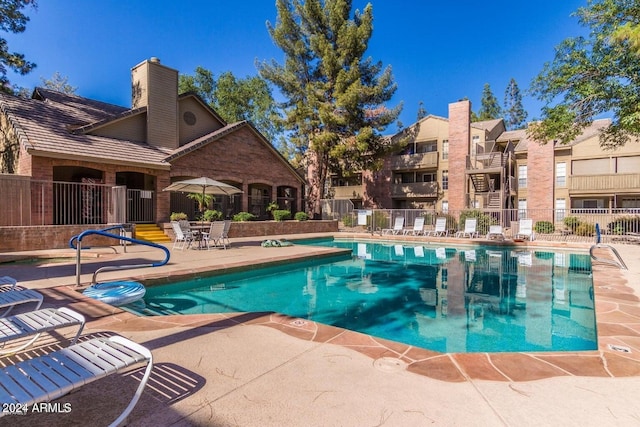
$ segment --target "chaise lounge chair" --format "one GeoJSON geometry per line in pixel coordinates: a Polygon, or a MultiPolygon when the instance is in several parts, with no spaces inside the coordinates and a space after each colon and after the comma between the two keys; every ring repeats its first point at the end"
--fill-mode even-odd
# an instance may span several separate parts
{"type": "Polygon", "coordinates": [[[85,324],[85,318],[79,313],[67,308],[63,307],[58,309],[50,308],[24,313],[0,319],[0,355],[12,353],[25,349],[36,341],[42,333],[66,327],[75,326],[80,326],[77,332],[70,344],[75,344],[83,329],[85,324]],[[4,345],[13,340],[26,337],[34,335],[29,341],[18,346],[8,348],[4,348],[4,345]]]}
{"type": "Polygon", "coordinates": [[[9,276],[4,276],[0,278],[0,309],[5,309],[5,311],[0,314],[0,318],[6,317],[13,308],[18,305],[32,302],[36,304],[35,310],[39,309],[43,302],[43,296],[39,292],[29,289],[16,289],[17,280],[9,276]]]}
{"type": "Polygon", "coordinates": [[[533,228],[533,223],[532,219],[521,219],[519,223],[519,228],[518,232],[514,237],[514,239],[520,239],[532,241],[535,239],[533,228]]]}
{"type": "Polygon", "coordinates": [[[467,218],[465,221],[465,227],[463,231],[458,231],[455,236],[461,238],[467,236],[470,238],[479,237],[479,235],[476,229],[477,227],[477,218],[467,218]]]}
{"type": "Polygon", "coordinates": [[[382,229],[381,231],[381,235],[390,234],[396,235],[403,231],[404,223],[404,217],[396,217],[395,220],[393,228],[382,229]]]}
{"type": "Polygon", "coordinates": [[[414,236],[421,235],[424,233],[424,227],[425,217],[417,217],[414,222],[414,224],[413,229],[407,229],[403,230],[403,234],[406,235],[410,234],[414,236]]]}
{"type": "Polygon", "coordinates": [[[505,236],[501,225],[491,225],[489,231],[486,236],[487,241],[488,240],[505,240],[505,236]]]}
{"type": "Polygon", "coordinates": [[[448,231],[446,228],[446,223],[447,219],[444,217],[438,217],[436,220],[435,228],[432,230],[425,231],[424,235],[427,236],[437,236],[444,237],[448,235],[448,231]]]}
{"type": "MultiPolygon", "coordinates": [[[[153,364],[151,352],[146,348],[119,335],[108,338],[95,338],[52,353],[23,361],[0,369],[0,404],[9,408],[21,405],[29,408],[36,403],[52,401],[96,380],[128,369],[146,362],[147,366],[143,377],[132,399],[126,408],[111,425],[121,425],[136,405],[150,376],[153,364]]],[[[0,417],[8,413],[2,410],[0,417]]]]}

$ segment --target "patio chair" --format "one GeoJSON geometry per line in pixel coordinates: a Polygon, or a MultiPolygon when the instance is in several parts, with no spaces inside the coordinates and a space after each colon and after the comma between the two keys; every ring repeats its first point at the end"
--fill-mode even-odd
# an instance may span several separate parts
{"type": "Polygon", "coordinates": [[[403,231],[404,223],[404,217],[396,217],[395,220],[393,228],[382,229],[381,231],[381,235],[390,234],[396,235],[403,231]]]}
{"type": "Polygon", "coordinates": [[[418,235],[422,235],[424,232],[424,226],[425,218],[423,217],[417,217],[414,222],[414,224],[413,229],[404,229],[402,234],[406,235],[411,234],[415,236],[418,235]]]}
{"type": "Polygon", "coordinates": [[[193,235],[189,232],[185,233],[180,225],[178,221],[171,221],[172,228],[175,236],[174,240],[173,249],[177,249],[182,250],[190,247],[194,240],[193,235]]]}
{"type": "Polygon", "coordinates": [[[0,289],[0,309],[6,309],[0,316],[0,318],[6,317],[15,306],[27,303],[36,303],[35,311],[39,309],[43,302],[43,295],[35,290],[27,289],[15,289],[12,285],[11,289],[0,289]]]}
{"type": "Polygon", "coordinates": [[[210,227],[209,232],[202,233],[202,240],[206,246],[209,251],[211,246],[217,247],[221,243],[226,250],[228,239],[224,237],[225,221],[213,221],[210,227]]]}
{"type": "MultiPolygon", "coordinates": [[[[97,338],[82,342],[52,353],[29,359],[0,369],[0,402],[11,407],[21,405],[29,408],[37,403],[52,401],[94,381],[139,365],[146,362],[146,370],[130,403],[111,425],[121,425],[136,405],[149,379],[153,365],[152,354],[147,348],[120,336],[114,336],[109,338],[97,338]]],[[[0,418],[9,412],[1,411],[0,418]]]]}
{"type": "Polygon", "coordinates": [[[232,220],[225,220],[224,223],[224,227],[222,239],[224,239],[226,242],[226,246],[230,246],[230,242],[228,236],[232,220]]]}
{"type": "Polygon", "coordinates": [[[427,236],[437,236],[444,237],[448,235],[448,230],[446,229],[446,225],[447,219],[444,217],[438,217],[436,220],[435,228],[432,230],[425,231],[424,235],[427,236]]]}
{"type": "Polygon", "coordinates": [[[533,223],[532,219],[521,219],[519,223],[519,228],[518,232],[514,237],[514,239],[520,239],[532,241],[535,239],[533,228],[533,223]]]}
{"type": "Polygon", "coordinates": [[[477,218],[467,218],[465,221],[465,226],[463,231],[459,231],[456,233],[456,237],[462,238],[466,236],[470,238],[479,237],[479,233],[477,231],[477,218]]]}
{"type": "Polygon", "coordinates": [[[487,240],[504,240],[505,236],[501,225],[491,225],[487,234],[486,237],[487,240]]]}
{"type": "Polygon", "coordinates": [[[71,344],[75,344],[83,329],[85,324],[85,318],[79,313],[64,307],[58,309],[52,308],[48,308],[20,314],[0,319],[0,354],[6,354],[18,352],[26,348],[35,342],[42,333],[73,326],[79,326],[78,330],[74,338],[72,339],[71,344]],[[8,342],[29,336],[33,336],[30,340],[17,346],[13,346],[8,348],[3,348],[8,342]]]}

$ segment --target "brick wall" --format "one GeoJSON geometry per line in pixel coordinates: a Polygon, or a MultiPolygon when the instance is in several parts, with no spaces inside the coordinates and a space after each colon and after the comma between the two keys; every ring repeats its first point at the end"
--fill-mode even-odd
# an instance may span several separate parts
{"type": "Polygon", "coordinates": [[[466,167],[466,158],[469,153],[470,137],[470,120],[471,104],[469,100],[464,100],[449,104],[449,178],[448,195],[449,209],[454,211],[466,209],[467,178],[465,173],[466,167]]]}
{"type": "MultiPolygon", "coordinates": [[[[555,168],[554,165],[554,143],[548,143],[543,145],[530,141],[528,144],[527,169],[527,207],[535,212],[535,208],[540,208],[549,209],[555,207],[554,196],[555,168]]],[[[532,218],[537,221],[541,220],[552,221],[551,212],[546,210],[544,214],[539,212],[535,215],[545,215],[545,217],[532,218]]]]}

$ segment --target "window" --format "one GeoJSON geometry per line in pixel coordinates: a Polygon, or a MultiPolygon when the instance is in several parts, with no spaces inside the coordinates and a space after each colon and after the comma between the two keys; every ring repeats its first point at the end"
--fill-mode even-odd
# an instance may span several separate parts
{"type": "Polygon", "coordinates": [[[527,165],[522,165],[518,166],[518,188],[526,188],[527,186],[527,165]]]}
{"type": "Polygon", "coordinates": [[[528,217],[527,216],[527,200],[525,199],[518,199],[518,205],[519,217],[524,218],[528,217]]]}
{"type": "Polygon", "coordinates": [[[448,206],[448,201],[443,201],[442,204],[442,213],[448,213],[449,205],[448,206]]]}
{"type": "Polygon", "coordinates": [[[446,160],[448,159],[449,147],[449,141],[447,140],[443,140],[442,147],[442,160],[446,160]]]}
{"type": "Polygon", "coordinates": [[[483,147],[480,144],[480,137],[477,135],[473,136],[472,137],[472,154],[475,155],[482,154],[484,150],[483,151],[483,147]]]}
{"type": "Polygon", "coordinates": [[[444,190],[448,190],[448,170],[442,170],[442,189],[444,190]]]}
{"type": "Polygon", "coordinates": [[[435,182],[437,181],[437,177],[436,173],[423,173],[421,179],[422,177],[421,182],[435,182]]]}
{"type": "Polygon", "coordinates": [[[556,221],[561,221],[565,218],[566,203],[565,199],[556,199],[555,201],[556,217],[556,221]]]}
{"type": "Polygon", "coordinates": [[[564,162],[560,162],[556,164],[556,186],[559,187],[566,187],[566,163],[564,162]]]}

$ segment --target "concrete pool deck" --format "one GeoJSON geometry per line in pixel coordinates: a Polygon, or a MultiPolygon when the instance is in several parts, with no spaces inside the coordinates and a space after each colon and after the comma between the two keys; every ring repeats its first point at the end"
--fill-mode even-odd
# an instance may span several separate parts
{"type": "MultiPolygon", "coordinates": [[[[324,325],[271,313],[210,314],[145,318],[85,298],[73,289],[76,264],[65,259],[70,251],[50,251],[56,262],[37,264],[0,264],[0,275],[12,275],[24,286],[43,290],[46,306],[69,306],[88,317],[85,335],[118,333],[152,349],[155,366],[151,382],[128,420],[130,426],[340,426],[505,425],[509,426],[570,425],[640,425],[640,411],[637,404],[640,386],[640,245],[615,245],[630,270],[626,271],[595,262],[593,269],[599,350],[575,353],[507,353],[441,354],[324,325]]],[[[256,239],[233,239],[232,248],[207,251],[172,251],[170,264],[153,269],[116,271],[99,275],[100,280],[136,277],[155,280],[182,275],[199,276],[206,271],[331,254],[332,249],[304,246],[262,248],[256,239]]],[[[71,404],[72,412],[5,417],[0,420],[17,426],[64,425],[106,425],[118,415],[132,395],[141,372],[109,377],[55,401],[71,404]]],[[[94,270],[101,265],[161,260],[160,251],[133,245],[124,253],[106,248],[87,250],[81,283],[88,283],[94,270]]],[[[47,347],[0,359],[4,364],[58,347],[58,336],[39,342],[47,347]]],[[[569,248],[569,243],[533,242],[534,247],[569,248]]],[[[461,239],[432,239],[428,241],[459,244],[461,239]]],[[[30,254],[0,254],[0,261],[16,255],[34,256],[30,254]]],[[[405,238],[401,240],[427,242],[425,238],[405,238]]],[[[597,254],[607,258],[606,250],[597,254]]]]}

